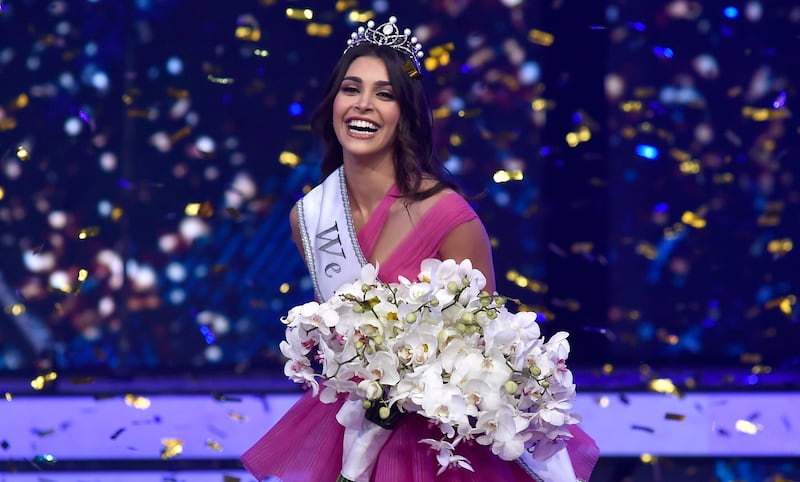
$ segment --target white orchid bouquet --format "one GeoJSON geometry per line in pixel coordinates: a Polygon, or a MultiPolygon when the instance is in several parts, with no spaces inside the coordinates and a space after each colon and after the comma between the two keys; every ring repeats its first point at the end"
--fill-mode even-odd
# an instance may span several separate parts
{"type": "Polygon", "coordinates": [[[311,302],[292,308],[282,320],[288,328],[280,348],[287,360],[284,373],[292,380],[309,386],[322,402],[333,403],[343,394],[384,419],[392,419],[399,413],[416,413],[434,422],[441,430],[442,438],[420,440],[435,449],[441,472],[454,465],[473,470],[468,460],[454,452],[460,442],[468,439],[491,448],[492,452],[504,460],[516,460],[526,452],[542,459],[559,450],[571,436],[568,427],[580,421],[570,410],[576,392],[572,374],[565,363],[570,350],[566,332],[558,332],[545,342],[533,312],[509,312],[506,297],[485,292],[486,277],[468,261],[428,259],[422,262],[417,281],[400,278],[398,283],[380,282],[376,266],[364,265],[360,278],[339,288],[333,297],[323,303],[311,302]]]}

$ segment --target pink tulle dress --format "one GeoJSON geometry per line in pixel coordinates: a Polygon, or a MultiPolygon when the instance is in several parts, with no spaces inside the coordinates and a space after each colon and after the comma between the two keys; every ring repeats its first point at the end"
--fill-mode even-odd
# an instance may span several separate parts
{"type": "MultiPolygon", "coordinates": [[[[344,427],[337,422],[336,415],[343,402],[324,404],[309,391],[259,440],[242,455],[241,459],[246,469],[260,481],[272,475],[286,482],[335,482],[341,469],[344,427]]],[[[469,460],[475,472],[452,467],[437,477],[439,466],[429,445],[418,443],[423,438],[441,439],[441,432],[421,416],[410,414],[402,418],[381,451],[372,476],[372,482],[531,482],[531,477],[516,463],[503,460],[491,453],[489,448],[478,444],[462,442],[455,451],[469,460]]],[[[451,192],[440,197],[411,233],[388,259],[380,263],[379,278],[394,281],[401,275],[413,280],[417,277],[421,260],[438,257],[439,248],[446,235],[458,225],[476,218],[476,214],[461,196],[451,192]]],[[[567,446],[577,477],[587,481],[600,453],[594,441],[578,427],[572,427],[573,437],[567,446]]],[[[386,195],[374,214],[357,235],[363,254],[369,259],[398,191],[394,186],[386,195]]]]}

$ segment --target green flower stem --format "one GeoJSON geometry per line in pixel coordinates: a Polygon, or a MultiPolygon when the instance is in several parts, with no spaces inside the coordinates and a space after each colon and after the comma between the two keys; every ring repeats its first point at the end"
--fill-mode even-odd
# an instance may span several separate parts
{"type": "Polygon", "coordinates": [[[340,474],[336,480],[335,482],[354,482],[349,479],[346,478],[340,474]]]}

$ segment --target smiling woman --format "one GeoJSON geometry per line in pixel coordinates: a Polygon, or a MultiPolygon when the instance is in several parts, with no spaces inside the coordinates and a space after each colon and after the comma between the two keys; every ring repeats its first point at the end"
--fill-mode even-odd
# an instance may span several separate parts
{"type": "Polygon", "coordinates": [[[397,127],[400,116],[400,109],[394,95],[386,64],[380,58],[372,56],[363,56],[355,59],[349,66],[340,88],[334,100],[333,111],[333,125],[336,136],[342,146],[344,163],[354,163],[391,174],[393,170],[394,147],[397,134],[397,127]]]}
{"type": "MultiPolygon", "coordinates": [[[[326,150],[321,167],[324,181],[298,201],[290,215],[293,237],[311,275],[317,300],[337,302],[338,289],[355,281],[367,263],[377,267],[381,281],[418,280],[422,261],[430,259],[463,261],[483,274],[481,288],[494,293],[495,281],[491,248],[485,227],[433,151],[432,114],[421,82],[420,46],[409,30],[400,33],[393,17],[378,28],[372,21],[357,30],[331,74],[325,96],[312,117],[312,129],[323,141],[326,150]]],[[[568,482],[588,478],[597,459],[597,448],[593,440],[574,425],[566,432],[567,446],[541,442],[542,449],[555,453],[538,467],[501,459],[487,445],[461,444],[455,454],[442,445],[435,458],[421,439],[440,440],[444,431],[416,413],[406,413],[389,425],[372,419],[359,398],[347,400],[345,388],[328,385],[325,403],[312,390],[299,400],[275,426],[241,457],[245,467],[259,479],[277,475],[285,482],[316,481],[397,482],[475,482],[488,480],[519,481],[541,480],[532,470],[548,474],[547,481],[568,482]],[[473,471],[466,471],[458,461],[469,460],[473,471]]],[[[305,370],[303,358],[311,348],[300,342],[303,353],[287,366],[287,374],[305,370]]],[[[372,370],[357,374],[365,382],[375,375],[372,370]]],[[[286,357],[291,346],[282,344],[286,357]]]]}

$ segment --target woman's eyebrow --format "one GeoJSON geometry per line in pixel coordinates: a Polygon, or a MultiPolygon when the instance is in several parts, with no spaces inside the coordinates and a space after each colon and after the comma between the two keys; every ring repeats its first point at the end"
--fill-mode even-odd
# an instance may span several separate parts
{"type": "MultiPolygon", "coordinates": [[[[343,81],[348,81],[357,82],[355,83],[363,84],[363,80],[359,77],[355,76],[348,76],[343,78],[343,81]]],[[[391,84],[392,85],[390,81],[381,80],[375,82],[374,85],[378,87],[391,87],[391,84]]]]}

